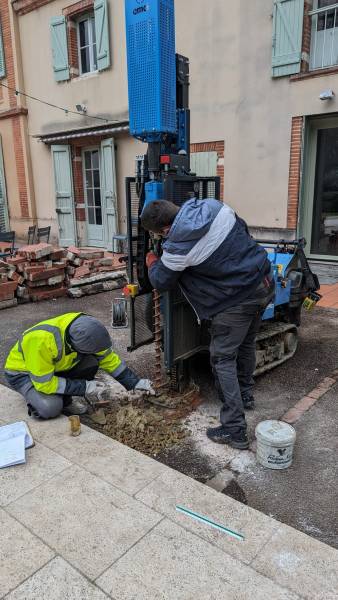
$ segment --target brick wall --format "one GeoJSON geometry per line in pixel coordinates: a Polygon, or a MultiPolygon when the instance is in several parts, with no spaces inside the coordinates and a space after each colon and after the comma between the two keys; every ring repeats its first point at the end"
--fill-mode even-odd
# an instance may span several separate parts
{"type": "Polygon", "coordinates": [[[290,156],[289,177],[288,190],[287,226],[287,228],[297,229],[299,201],[302,152],[303,116],[292,117],[290,156]]]}
{"type": "Polygon", "coordinates": [[[76,221],[86,221],[86,216],[85,209],[77,206],[79,204],[84,204],[85,201],[84,196],[83,166],[82,162],[82,158],[81,147],[76,146],[72,146],[72,162],[73,174],[74,196],[75,205],[76,221]]]}
{"type": "Polygon", "coordinates": [[[217,171],[216,175],[220,177],[220,199],[224,200],[224,140],[208,142],[197,143],[191,144],[190,149],[191,153],[204,152],[211,152],[216,151],[218,155],[217,171]]]}
{"type": "Polygon", "coordinates": [[[302,51],[301,72],[309,72],[309,64],[311,41],[311,16],[308,14],[311,9],[312,11],[312,4],[305,0],[304,5],[303,30],[302,47],[302,51]]]}
{"type": "MultiPolygon", "coordinates": [[[[0,0],[0,8],[2,32],[6,67],[6,77],[4,81],[9,88],[8,93],[9,106],[10,110],[4,111],[2,117],[10,118],[12,122],[13,141],[14,147],[16,166],[17,180],[19,195],[21,214],[21,218],[29,218],[30,216],[28,197],[28,192],[27,175],[25,165],[25,149],[23,141],[22,122],[26,118],[25,114],[26,110],[19,106],[18,99],[14,91],[17,85],[15,75],[15,71],[13,51],[13,41],[11,32],[9,6],[8,0],[0,0]]],[[[8,191],[9,212],[11,208],[10,204],[11,198],[11,190],[8,191]]]]}

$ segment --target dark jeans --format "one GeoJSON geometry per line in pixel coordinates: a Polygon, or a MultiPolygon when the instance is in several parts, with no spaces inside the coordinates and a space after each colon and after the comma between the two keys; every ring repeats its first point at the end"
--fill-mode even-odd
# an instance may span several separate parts
{"type": "Polygon", "coordinates": [[[264,279],[264,283],[260,284],[253,295],[237,306],[227,309],[217,314],[211,321],[211,338],[210,351],[211,363],[215,379],[215,384],[223,404],[220,415],[221,424],[230,432],[240,429],[246,429],[246,423],[242,395],[251,394],[254,385],[253,376],[256,362],[255,349],[256,336],[260,327],[262,314],[274,295],[274,281],[264,279]]]}

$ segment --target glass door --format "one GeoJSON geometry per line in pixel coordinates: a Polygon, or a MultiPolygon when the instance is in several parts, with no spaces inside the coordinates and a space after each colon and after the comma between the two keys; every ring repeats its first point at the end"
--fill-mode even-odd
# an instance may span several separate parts
{"type": "Polygon", "coordinates": [[[100,169],[100,152],[99,148],[84,150],[84,180],[87,220],[87,234],[89,246],[104,246],[104,238],[103,215],[100,169]]]}
{"type": "Polygon", "coordinates": [[[311,123],[308,137],[307,150],[305,158],[303,223],[300,224],[307,241],[307,253],[311,258],[332,259],[338,260],[338,119],[334,121],[323,120],[311,123]]]}

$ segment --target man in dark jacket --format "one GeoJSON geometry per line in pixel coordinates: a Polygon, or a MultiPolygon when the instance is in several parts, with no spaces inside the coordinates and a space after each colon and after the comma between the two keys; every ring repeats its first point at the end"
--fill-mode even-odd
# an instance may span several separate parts
{"type": "Polygon", "coordinates": [[[147,254],[147,263],[150,281],[158,291],[166,291],[178,285],[196,313],[198,321],[205,319],[211,322],[210,332],[211,336],[210,353],[216,386],[223,404],[220,417],[221,426],[207,429],[207,436],[215,442],[228,444],[235,448],[247,449],[249,445],[244,410],[254,408],[253,387],[253,374],[255,367],[255,339],[260,326],[262,313],[274,294],[274,281],[266,251],[251,238],[245,222],[236,215],[232,208],[216,200],[204,200],[190,199],[180,208],[173,203],[162,200],[152,202],[145,207],[142,213],[142,227],[166,238],[161,258],[152,253],[147,254]]]}

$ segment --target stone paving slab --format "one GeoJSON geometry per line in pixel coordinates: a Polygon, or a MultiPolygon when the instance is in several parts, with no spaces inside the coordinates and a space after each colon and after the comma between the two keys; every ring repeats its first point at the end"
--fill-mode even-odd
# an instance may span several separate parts
{"type": "Polygon", "coordinates": [[[158,478],[135,496],[151,508],[168,517],[179,525],[212,543],[226,552],[248,564],[252,561],[259,551],[268,541],[279,526],[278,522],[238,502],[227,496],[200,484],[192,479],[172,470],[158,478]],[[180,505],[222,524],[227,527],[244,535],[245,540],[240,542],[220,532],[176,511],[176,505],[180,505]]]}
{"type": "MultiPolygon", "coordinates": [[[[34,437],[38,441],[27,453],[27,464],[0,470],[0,552],[0,599],[13,600],[160,600],[338,600],[338,551],[282,524],[277,521],[127,448],[97,432],[84,427],[80,438],[69,437],[67,419],[61,418],[44,423],[27,419],[34,437]],[[216,520],[245,535],[245,542],[240,542],[182,515],[175,510],[175,504],[180,504],[216,520]]],[[[25,405],[17,394],[0,386],[0,420],[5,423],[27,418],[25,405]]]]}
{"type": "Polygon", "coordinates": [[[35,443],[35,446],[26,450],[26,463],[9,468],[0,470],[0,506],[5,506],[14,501],[48,480],[71,465],[69,461],[39,443],[35,443]]]}
{"type": "Polygon", "coordinates": [[[166,520],[158,525],[105,573],[98,580],[100,587],[119,600],[235,600],[253,599],[258,600],[297,600],[298,596],[281,588],[266,578],[259,575],[252,569],[240,563],[225,553],[171,522],[166,520]]]}
{"type": "Polygon", "coordinates": [[[3,510],[0,508],[0,598],[2,598],[10,591],[50,560],[55,554],[50,548],[43,543],[3,510]]]}
{"type": "Polygon", "coordinates": [[[263,549],[252,563],[252,567],[256,570],[278,582],[281,586],[285,586],[302,593],[306,598],[316,598],[316,600],[338,600],[338,551],[328,546],[323,544],[290,527],[283,525],[274,535],[267,546],[263,549]]]}
{"type": "Polygon", "coordinates": [[[72,466],[48,482],[7,507],[8,512],[41,538],[73,565],[91,579],[95,579],[109,566],[152,528],[162,518],[159,514],[95,476],[76,466],[72,466]]]}
{"type": "Polygon", "coordinates": [[[27,406],[25,401],[23,397],[19,394],[13,390],[5,386],[1,385],[0,410],[0,419],[6,422],[11,422],[17,420],[27,420],[27,406]]]}
{"type": "Polygon", "coordinates": [[[108,596],[87,580],[84,576],[79,573],[64,560],[60,557],[56,557],[50,562],[21,585],[14,591],[6,596],[6,600],[107,600],[108,596]]]}
{"type": "Polygon", "coordinates": [[[84,434],[72,439],[68,434],[66,440],[56,448],[57,452],[74,463],[84,468],[129,494],[133,495],[154,480],[160,474],[171,470],[167,467],[103,435],[99,435],[91,429],[82,427],[84,434]]]}

